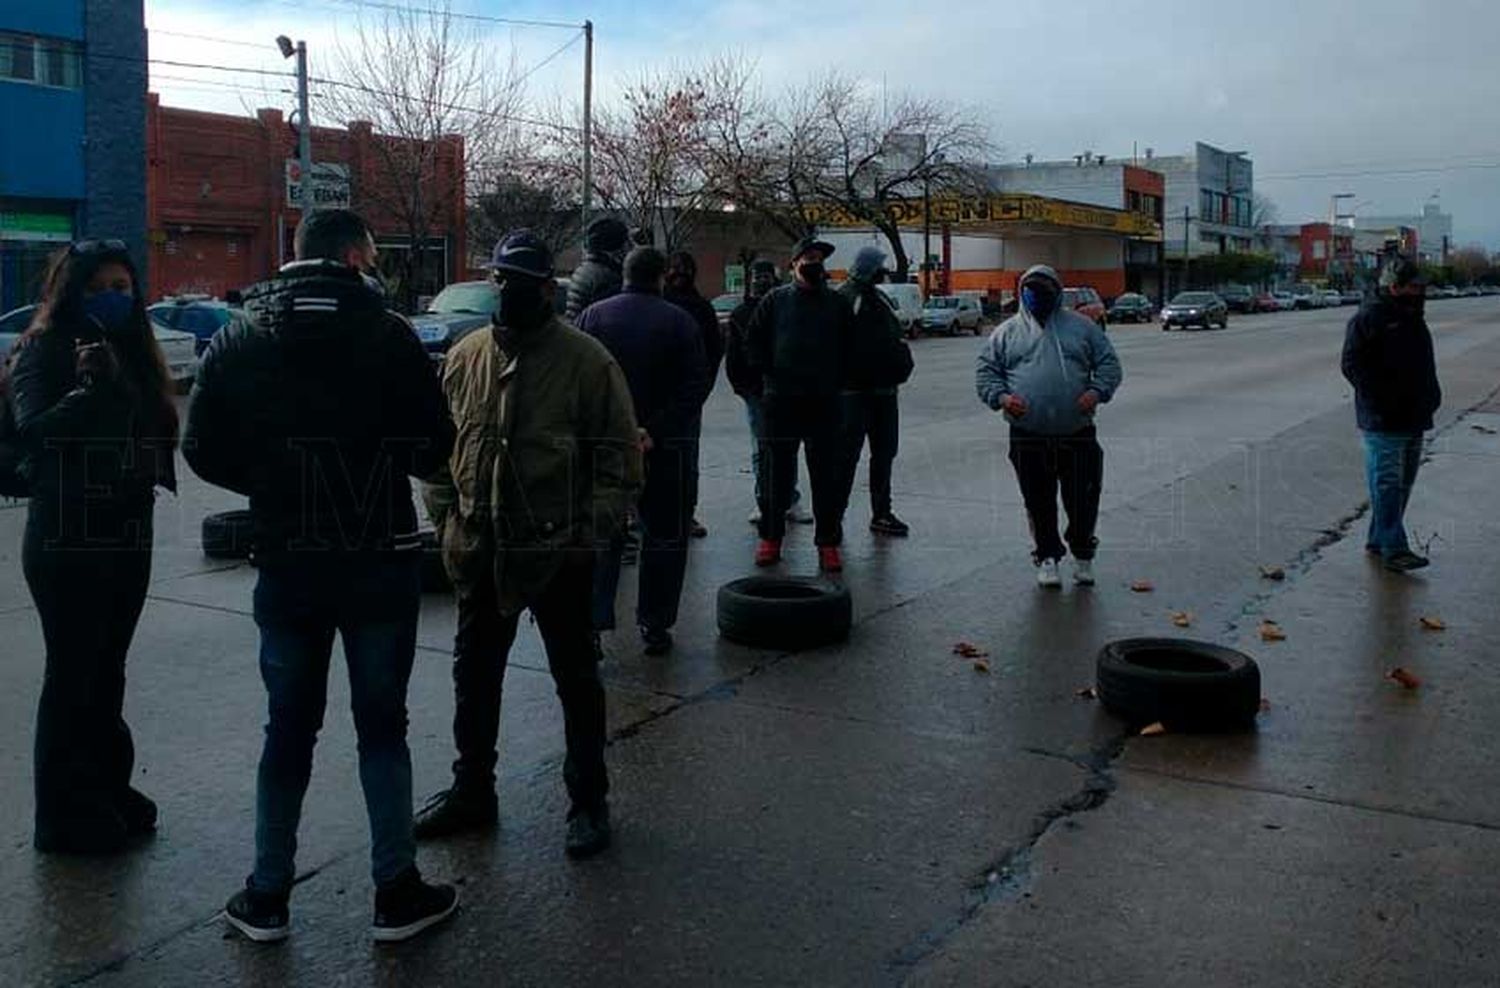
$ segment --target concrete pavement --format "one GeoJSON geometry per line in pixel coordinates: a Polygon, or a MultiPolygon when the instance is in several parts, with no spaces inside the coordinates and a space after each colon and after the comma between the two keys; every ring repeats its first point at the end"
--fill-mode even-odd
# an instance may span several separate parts
{"type": "MultiPolygon", "coordinates": [[[[271,950],[224,939],[214,914],[248,869],[254,767],[263,707],[249,607],[250,571],[207,566],[196,551],[196,519],[230,500],[190,483],[181,500],[161,505],[157,579],[131,662],[127,714],[136,730],[142,786],[162,803],[163,832],[143,851],[109,863],[44,860],[29,850],[30,726],[40,674],[39,636],[15,559],[21,512],[0,510],[0,788],[1,974],[17,984],[895,984],[1113,984],[1492,983],[1500,979],[1491,882],[1500,816],[1489,758],[1487,645],[1500,625],[1491,605],[1496,524],[1485,508],[1500,477],[1500,446],[1479,406],[1500,386],[1500,304],[1480,298],[1431,305],[1447,399],[1442,433],[1413,503],[1413,531],[1438,537],[1432,571],[1400,580],[1368,567],[1355,537],[1364,491],[1347,390],[1335,371],[1344,310],[1235,319],[1227,332],[1164,334],[1152,327],[1114,329],[1127,383],[1101,419],[1108,456],[1100,587],[1039,595],[1025,564],[1025,531],[998,421],[972,398],[973,340],[922,340],[906,397],[896,508],[917,530],[910,542],[879,542],[862,531],[867,508],[856,495],[847,557],[858,626],[847,646],[789,658],[728,645],[713,634],[713,589],[746,570],[752,538],[743,415],[723,388],[708,407],[703,515],[713,534],[694,550],[677,652],[646,660],[629,633],[608,643],[618,846],[600,861],[572,865],[561,856],[560,721],[534,631],[524,632],[507,679],[499,834],[424,849],[424,870],[463,881],[466,907],[449,929],[391,951],[370,946],[366,836],[343,679],[336,674],[305,825],[292,942],[271,950]],[[1262,661],[1271,708],[1253,737],[1135,739],[1075,691],[1089,682],[1098,645],[1125,634],[1169,632],[1169,612],[1191,610],[1197,636],[1242,646],[1262,661]],[[960,638],[992,650],[988,676],[948,654],[960,638]],[[1408,695],[1381,678],[1396,663],[1417,669],[1427,684],[1408,695]],[[1288,630],[1286,643],[1260,643],[1253,629],[1268,614],[1288,630]],[[1415,616],[1437,612],[1450,630],[1422,633],[1415,616]],[[1285,584],[1261,580],[1260,564],[1287,566],[1285,584]],[[1155,594],[1131,594],[1132,578],[1152,578],[1155,594]]],[[[412,691],[412,747],[420,794],[446,784],[452,605],[430,599],[412,691]]],[[[794,535],[789,569],[813,567],[810,531],[794,535]]]]}

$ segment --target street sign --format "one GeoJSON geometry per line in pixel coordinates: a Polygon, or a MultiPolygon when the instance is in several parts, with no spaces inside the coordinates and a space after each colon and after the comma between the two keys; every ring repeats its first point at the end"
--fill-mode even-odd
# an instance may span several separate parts
{"type": "MultiPolygon", "coordinates": [[[[349,208],[351,203],[351,186],[349,170],[347,164],[315,162],[312,167],[313,209],[340,208],[349,208]]],[[[301,168],[297,159],[285,159],[286,206],[301,209],[301,168]]]]}

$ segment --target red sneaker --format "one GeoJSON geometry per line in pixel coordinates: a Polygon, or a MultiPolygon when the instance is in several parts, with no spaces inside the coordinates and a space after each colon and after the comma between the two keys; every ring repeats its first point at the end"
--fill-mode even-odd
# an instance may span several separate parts
{"type": "Polygon", "coordinates": [[[782,561],[781,542],[772,540],[761,540],[758,544],[754,560],[757,567],[766,567],[782,561]]]}
{"type": "Polygon", "coordinates": [[[820,569],[825,572],[834,573],[842,572],[843,566],[841,555],[839,548],[834,546],[823,546],[818,549],[820,569]]]}

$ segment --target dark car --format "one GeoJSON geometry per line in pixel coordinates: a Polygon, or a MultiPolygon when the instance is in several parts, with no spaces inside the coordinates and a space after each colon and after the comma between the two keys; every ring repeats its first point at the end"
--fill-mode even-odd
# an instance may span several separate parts
{"type": "Polygon", "coordinates": [[[1151,302],[1146,296],[1135,293],[1126,293],[1116,298],[1106,315],[1109,322],[1120,323],[1128,322],[1132,323],[1149,322],[1153,320],[1153,307],[1151,302]]]}
{"type": "Polygon", "coordinates": [[[1240,313],[1249,313],[1253,311],[1254,293],[1246,286],[1230,285],[1216,293],[1225,304],[1229,311],[1240,313]]]}
{"type": "Polygon", "coordinates": [[[201,356],[216,333],[230,321],[233,311],[225,302],[202,298],[169,298],[148,308],[149,315],[157,322],[179,332],[188,333],[195,337],[197,353],[201,356]]]}
{"type": "Polygon", "coordinates": [[[1221,328],[1227,327],[1228,309],[1223,300],[1212,292],[1183,292],[1174,297],[1161,311],[1161,321],[1163,332],[1176,326],[1183,327],[1198,325],[1209,330],[1215,323],[1221,328]]]}
{"type": "Polygon", "coordinates": [[[443,289],[434,297],[426,310],[412,317],[411,321],[424,347],[434,362],[441,362],[450,348],[469,333],[489,325],[492,317],[498,306],[499,298],[493,282],[487,281],[472,281],[451,284],[443,289]]]}

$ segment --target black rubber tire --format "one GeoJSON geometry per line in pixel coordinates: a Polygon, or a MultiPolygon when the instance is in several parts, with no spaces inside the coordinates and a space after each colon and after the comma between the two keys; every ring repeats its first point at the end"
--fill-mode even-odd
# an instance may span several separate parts
{"type": "Polygon", "coordinates": [[[717,599],[717,620],[721,637],[754,647],[793,651],[816,648],[841,642],[848,638],[852,623],[852,601],[847,588],[823,579],[800,577],[754,576],[733,581],[719,588],[717,599]]]}
{"type": "Polygon", "coordinates": [[[444,564],[436,533],[432,530],[425,530],[420,533],[421,571],[422,593],[435,594],[451,593],[453,589],[451,581],[444,564]]]}
{"type": "Polygon", "coordinates": [[[203,553],[209,558],[219,560],[248,560],[253,547],[253,522],[250,510],[235,510],[213,514],[204,518],[201,527],[201,538],[203,553]]]}
{"type": "Polygon", "coordinates": [[[1260,707],[1261,679],[1257,664],[1248,655],[1219,645],[1185,639],[1167,638],[1123,639],[1107,644],[1098,655],[1096,676],[1099,699],[1107,710],[1136,727],[1159,722],[1172,731],[1213,733],[1244,730],[1252,727],[1260,707]]]}

